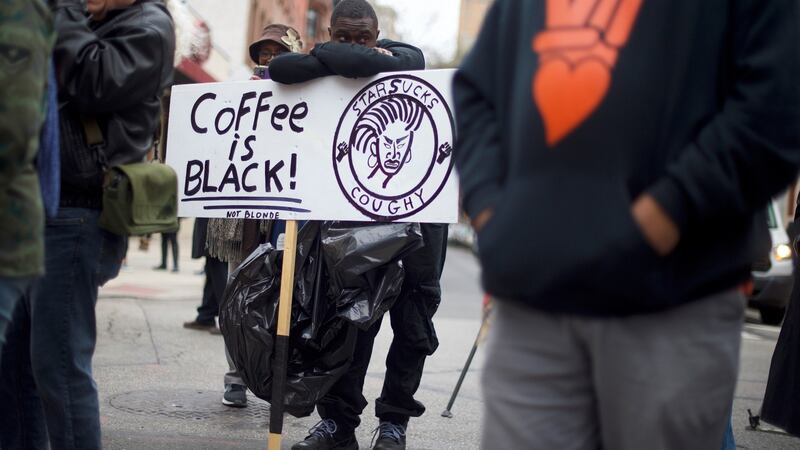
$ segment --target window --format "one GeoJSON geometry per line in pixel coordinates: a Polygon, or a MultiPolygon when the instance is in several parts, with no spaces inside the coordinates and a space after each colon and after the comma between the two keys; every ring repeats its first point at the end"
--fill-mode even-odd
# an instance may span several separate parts
{"type": "Polygon", "coordinates": [[[317,34],[319,22],[319,13],[313,9],[309,9],[307,15],[307,22],[306,27],[308,38],[310,43],[316,42],[317,38],[317,34]]]}

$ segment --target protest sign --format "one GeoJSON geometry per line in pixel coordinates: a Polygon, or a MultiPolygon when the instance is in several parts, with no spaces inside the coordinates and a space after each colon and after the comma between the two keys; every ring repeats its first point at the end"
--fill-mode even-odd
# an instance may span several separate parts
{"type": "Polygon", "coordinates": [[[455,126],[450,93],[453,70],[382,74],[370,79],[352,80],[334,76],[303,84],[287,86],[270,81],[257,81],[180,85],[172,89],[167,147],[167,162],[179,175],[179,216],[295,220],[392,221],[451,223],[458,220],[458,190],[452,155],[455,136],[455,126]]]}

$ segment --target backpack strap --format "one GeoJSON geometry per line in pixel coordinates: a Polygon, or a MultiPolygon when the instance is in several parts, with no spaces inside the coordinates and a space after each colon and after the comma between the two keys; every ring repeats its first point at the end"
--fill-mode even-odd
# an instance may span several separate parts
{"type": "Polygon", "coordinates": [[[108,166],[105,153],[103,149],[105,145],[105,141],[97,119],[93,117],[81,116],[81,120],[83,125],[86,142],[89,149],[96,151],[98,156],[98,160],[104,170],[108,169],[108,166]]]}
{"type": "Polygon", "coordinates": [[[90,147],[102,147],[104,144],[104,138],[102,132],[96,119],[92,117],[81,116],[83,126],[87,145],[90,147]]]}

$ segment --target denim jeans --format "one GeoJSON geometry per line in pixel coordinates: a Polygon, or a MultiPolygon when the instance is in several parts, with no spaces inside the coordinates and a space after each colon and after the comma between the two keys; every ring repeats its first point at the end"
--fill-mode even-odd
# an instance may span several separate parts
{"type": "Polygon", "coordinates": [[[0,356],[2,354],[3,347],[6,340],[6,334],[9,322],[10,322],[16,305],[20,299],[29,294],[34,285],[35,278],[16,278],[0,277],[0,356]]]}
{"type": "MultiPolygon", "coordinates": [[[[98,396],[96,385],[92,377],[92,361],[96,340],[95,306],[99,287],[117,275],[127,248],[127,239],[104,231],[98,227],[99,211],[79,208],[62,208],[55,219],[48,220],[45,234],[46,248],[46,274],[39,286],[37,294],[30,300],[30,360],[33,375],[42,404],[51,446],[57,448],[101,449],[98,396]]],[[[25,371],[24,367],[4,367],[2,371],[11,370],[25,371]]]]}
{"type": "Polygon", "coordinates": [[[31,293],[23,297],[15,309],[7,334],[7,346],[0,361],[0,419],[0,449],[45,449],[49,446],[43,408],[37,392],[31,366],[30,343],[31,293]]]}

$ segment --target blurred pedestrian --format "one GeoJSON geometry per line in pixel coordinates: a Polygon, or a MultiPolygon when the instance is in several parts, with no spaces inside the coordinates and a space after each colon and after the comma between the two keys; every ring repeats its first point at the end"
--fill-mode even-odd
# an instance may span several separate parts
{"type": "MultiPolygon", "coordinates": [[[[380,423],[375,432],[375,450],[402,449],[406,448],[406,432],[410,417],[421,417],[426,407],[414,397],[419,386],[426,358],[434,353],[439,344],[432,320],[441,300],[440,279],[446,254],[447,226],[440,224],[420,224],[425,246],[404,258],[405,279],[399,297],[389,312],[393,334],[393,339],[386,361],[386,372],[382,393],[375,401],[375,413],[380,423]]],[[[316,45],[310,55],[290,54],[277,57],[269,68],[273,80],[283,83],[298,83],[333,75],[351,78],[368,77],[384,72],[425,69],[424,55],[417,47],[386,39],[378,40],[380,34],[378,18],[372,6],[366,0],[341,0],[334,9],[329,30],[330,42],[316,45]]],[[[294,445],[295,450],[358,449],[355,431],[361,421],[360,416],[368,403],[363,394],[363,386],[375,339],[381,327],[381,318],[369,330],[358,332],[355,354],[350,368],[319,403],[317,408],[322,420],[312,429],[305,440],[294,445]]]]}
{"type": "Polygon", "coordinates": [[[208,219],[204,218],[197,218],[194,225],[192,244],[192,259],[205,258],[205,267],[203,271],[205,280],[201,304],[198,308],[196,319],[183,324],[184,328],[211,332],[213,334],[220,334],[216,319],[219,314],[219,306],[222,300],[227,281],[227,263],[216,258],[208,255],[206,246],[208,219]]]}
{"type": "MultiPolygon", "coordinates": [[[[127,246],[127,239],[102,230],[98,225],[102,201],[104,170],[111,166],[142,161],[152,144],[153,133],[159,119],[159,95],[172,79],[175,31],[162,0],[58,0],[54,9],[54,20],[57,37],[54,53],[58,76],[61,135],[61,194],[58,216],[48,221],[45,230],[46,274],[28,305],[29,342],[19,342],[23,349],[30,349],[30,367],[19,364],[12,368],[13,376],[21,377],[31,369],[42,406],[51,448],[101,449],[97,387],[92,377],[92,359],[96,338],[95,307],[99,286],[116,276],[127,246]],[[88,134],[99,134],[101,145],[88,145],[88,134]]],[[[20,392],[19,396],[30,396],[31,392],[20,392]]]]}
{"type": "Polygon", "coordinates": [[[51,16],[46,4],[39,0],[32,1],[12,0],[0,4],[0,46],[4,52],[0,64],[0,133],[2,139],[0,146],[0,355],[2,351],[7,327],[19,299],[31,292],[37,278],[44,273],[44,213],[38,176],[35,167],[41,127],[45,118],[45,93],[53,35],[51,16]]]}
{"type": "MultiPolygon", "coordinates": [[[[799,254],[800,247],[797,235],[793,232],[794,264],[794,285],[789,304],[775,349],[772,358],[765,395],[761,409],[761,418],[765,421],[779,427],[796,436],[800,437],[800,282],[797,277],[800,275],[799,254]]],[[[792,228],[796,228],[800,221],[800,196],[799,194],[792,228]]]]}
{"type": "MultiPolygon", "coordinates": [[[[207,245],[209,256],[228,263],[228,274],[232,273],[253,250],[268,240],[272,233],[273,222],[268,220],[222,219],[209,219],[207,245]]],[[[294,28],[281,24],[269,24],[264,29],[260,37],[249,46],[249,54],[254,64],[268,68],[275,56],[285,53],[302,51],[303,45],[298,33],[294,28]]],[[[224,375],[224,390],[222,402],[225,406],[242,407],[247,406],[246,386],[228,353],[226,347],[225,352],[230,370],[224,375]]],[[[257,80],[263,78],[254,73],[252,79],[257,80]]]]}
{"type": "Polygon", "coordinates": [[[485,401],[482,447],[488,449],[533,448],[720,449],[737,378],[745,298],[736,287],[750,278],[750,264],[770,247],[764,206],[797,176],[800,159],[800,50],[797,22],[800,6],[796,0],[730,2],[613,0],[500,1],[493,3],[475,45],[455,76],[454,91],[458,137],[455,153],[465,209],[478,233],[484,287],[495,297],[495,316],[482,383],[485,401]]]}
{"type": "Polygon", "coordinates": [[[19,363],[30,366],[28,348],[16,342],[21,339],[28,342],[19,330],[24,330],[28,299],[34,294],[37,278],[44,274],[44,234],[45,212],[42,202],[57,206],[57,186],[53,186],[53,170],[57,169],[58,154],[57,143],[57,118],[53,69],[50,59],[54,37],[51,12],[45,2],[38,0],[13,0],[0,3],[0,124],[0,271],[0,419],[0,448],[44,448],[48,437],[43,427],[29,426],[30,421],[41,419],[43,412],[36,396],[30,369],[21,373],[22,377],[9,376],[19,363]],[[33,395],[27,396],[17,388],[24,386],[33,395]],[[50,122],[40,136],[42,125],[48,118],[50,122]],[[37,170],[44,172],[43,180],[38,177],[37,170]]]}
{"type": "Polygon", "coordinates": [[[161,264],[153,269],[156,270],[167,270],[168,266],[167,265],[169,250],[171,247],[173,266],[172,272],[178,272],[179,270],[178,260],[179,256],[179,245],[177,236],[178,232],[176,230],[175,232],[161,233],[161,264]]]}

